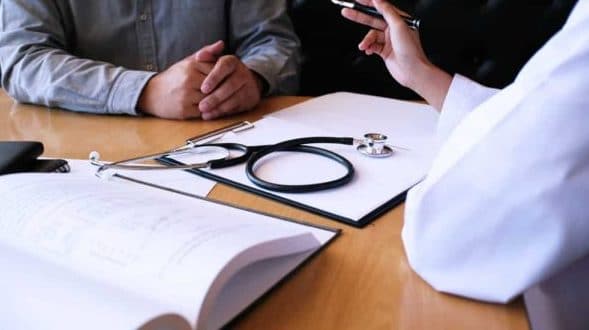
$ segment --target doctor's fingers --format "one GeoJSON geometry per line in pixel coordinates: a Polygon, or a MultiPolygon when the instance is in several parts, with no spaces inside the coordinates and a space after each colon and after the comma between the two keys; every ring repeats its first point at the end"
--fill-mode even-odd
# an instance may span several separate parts
{"type": "Polygon", "coordinates": [[[363,51],[367,54],[365,55],[371,55],[376,54],[380,56],[381,58],[385,59],[384,50],[386,46],[383,44],[378,43],[374,43],[372,44],[363,51]]]}
{"type": "Polygon", "coordinates": [[[376,43],[381,44],[385,44],[386,42],[386,35],[382,31],[374,30],[370,30],[359,44],[358,46],[360,50],[364,51],[368,49],[371,45],[376,43]]]}
{"type": "Polygon", "coordinates": [[[351,9],[342,9],[342,15],[347,18],[358,23],[366,25],[379,30],[384,31],[390,25],[394,25],[398,23],[404,24],[404,22],[401,18],[401,16],[405,16],[409,17],[410,15],[403,11],[397,8],[386,0],[358,0],[357,3],[370,7],[374,7],[382,14],[384,18],[378,18],[362,13],[359,11],[351,9]],[[399,20],[387,20],[387,16],[395,16],[399,20]]]}
{"type": "Polygon", "coordinates": [[[383,16],[385,21],[389,28],[394,29],[410,30],[401,15],[406,16],[410,16],[405,13],[396,8],[396,7],[386,0],[372,0],[374,6],[383,16]]]}
{"type": "Polygon", "coordinates": [[[387,28],[387,23],[382,19],[376,18],[352,9],[344,8],[341,12],[344,17],[351,21],[371,27],[371,28],[383,31],[387,28]]]}
{"type": "Polygon", "coordinates": [[[227,55],[220,58],[215,64],[213,68],[204,81],[202,85],[201,90],[204,94],[208,94],[214,91],[224,80],[235,72],[238,68],[241,62],[236,56],[231,55],[227,55]]]}

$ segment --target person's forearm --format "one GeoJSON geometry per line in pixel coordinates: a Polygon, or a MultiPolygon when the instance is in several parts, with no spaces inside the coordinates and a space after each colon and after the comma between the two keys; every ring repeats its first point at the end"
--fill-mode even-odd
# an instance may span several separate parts
{"type": "Polygon", "coordinates": [[[119,113],[136,114],[135,106],[140,92],[152,73],[128,70],[105,63],[78,58],[58,49],[32,47],[22,54],[8,54],[2,52],[2,67],[6,69],[4,73],[2,85],[11,96],[21,102],[38,104],[53,107],[59,107],[71,110],[95,113],[119,113]],[[8,58],[20,58],[16,61],[9,62],[8,58]]]}
{"type": "Polygon", "coordinates": [[[406,86],[413,90],[425,99],[427,103],[434,107],[437,111],[441,111],[453,77],[439,68],[429,63],[427,63],[415,69],[414,78],[409,86],[406,86]]]}
{"type": "Polygon", "coordinates": [[[2,86],[12,96],[22,102],[65,108],[72,110],[99,113],[127,113],[134,114],[137,98],[145,83],[153,73],[127,70],[107,63],[77,57],[65,50],[72,48],[72,42],[66,34],[62,15],[55,1],[5,0],[0,4],[0,67],[2,67],[2,86]]]}

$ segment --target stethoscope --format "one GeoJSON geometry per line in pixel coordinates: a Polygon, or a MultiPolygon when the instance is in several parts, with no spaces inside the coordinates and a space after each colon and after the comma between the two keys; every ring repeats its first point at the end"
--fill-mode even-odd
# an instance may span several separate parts
{"type": "Polygon", "coordinates": [[[200,143],[204,140],[219,136],[230,131],[236,132],[253,127],[248,121],[209,133],[206,135],[190,139],[182,146],[163,152],[110,163],[100,162],[100,155],[96,152],[90,153],[90,160],[92,164],[98,166],[97,176],[102,177],[108,176],[108,170],[118,169],[127,170],[180,169],[188,170],[203,169],[220,169],[244,163],[247,177],[254,184],[262,188],[272,191],[294,193],[312,192],[335,188],[346,184],[351,181],[355,173],[354,166],[344,157],[332,151],[314,146],[308,144],[335,144],[350,145],[363,155],[375,158],[382,158],[391,156],[394,152],[393,148],[386,144],[387,136],[379,133],[368,133],[361,139],[349,137],[306,137],[292,139],[273,144],[252,146],[236,143],[200,143]],[[256,164],[263,158],[275,152],[299,152],[312,154],[324,157],[338,163],[345,168],[345,174],[335,179],[318,183],[294,185],[274,183],[263,179],[256,175],[256,164]],[[190,164],[182,164],[170,157],[187,153],[213,156],[204,161],[190,164]],[[166,164],[137,164],[146,160],[157,160],[166,164]],[[232,152],[241,152],[240,156],[232,156],[232,152]]]}

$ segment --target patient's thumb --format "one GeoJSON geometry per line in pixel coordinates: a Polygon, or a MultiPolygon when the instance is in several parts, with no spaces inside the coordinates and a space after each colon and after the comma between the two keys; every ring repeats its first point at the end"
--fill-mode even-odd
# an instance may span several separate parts
{"type": "Polygon", "coordinates": [[[198,61],[209,62],[215,62],[223,53],[225,46],[223,41],[220,40],[212,44],[205,46],[198,51],[194,54],[194,58],[198,61]]]}

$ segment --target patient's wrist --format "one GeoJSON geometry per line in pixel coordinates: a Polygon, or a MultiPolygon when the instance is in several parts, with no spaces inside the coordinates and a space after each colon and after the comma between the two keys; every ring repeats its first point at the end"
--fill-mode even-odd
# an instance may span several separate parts
{"type": "Polygon", "coordinates": [[[148,114],[153,114],[151,110],[152,98],[153,98],[154,80],[155,76],[146,83],[146,84],[143,88],[140,95],[136,106],[136,110],[141,113],[148,114]]]}
{"type": "Polygon", "coordinates": [[[265,96],[268,93],[269,85],[268,83],[263,76],[255,71],[250,69],[255,78],[257,89],[261,98],[265,96]]]}

